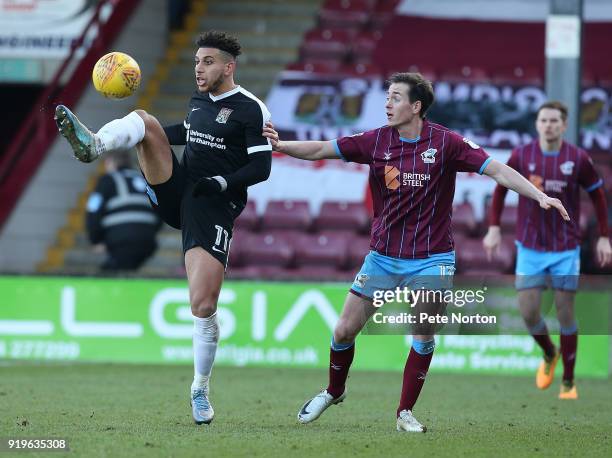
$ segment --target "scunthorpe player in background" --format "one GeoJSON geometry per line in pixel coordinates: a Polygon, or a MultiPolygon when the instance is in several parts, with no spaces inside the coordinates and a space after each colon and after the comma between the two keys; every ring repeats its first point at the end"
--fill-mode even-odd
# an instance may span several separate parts
{"type": "MultiPolygon", "coordinates": [[[[520,196],[519,201],[516,240],[517,249],[516,282],[520,311],[529,330],[545,354],[536,374],[536,386],[541,389],[549,388],[553,380],[556,364],[561,354],[564,368],[559,399],[577,399],[578,395],[574,378],[578,331],[574,311],[574,303],[580,268],[580,231],[578,223],[580,212],[580,187],[584,188],[591,198],[596,210],[600,236],[597,241],[596,250],[598,261],[602,266],[612,261],[612,251],[608,237],[607,206],[602,181],[596,173],[591,159],[585,151],[563,140],[563,135],[567,127],[568,109],[559,101],[551,101],[542,105],[537,112],[536,129],[539,137],[530,143],[514,149],[507,164],[525,177],[540,190],[560,199],[572,219],[568,224],[553,212],[544,212],[530,200],[520,196]],[[546,325],[541,315],[541,291],[545,288],[550,275],[560,327],[560,352],[551,341],[546,325]]],[[[507,189],[498,185],[494,191],[490,215],[490,226],[483,242],[489,258],[499,249],[501,238],[500,221],[507,189]]]]}
{"type": "MultiPolygon", "coordinates": [[[[332,141],[281,141],[271,123],[266,126],[264,133],[277,151],[305,160],[338,159],[370,165],[369,183],[374,205],[374,216],[371,233],[370,251],[348,294],[331,342],[329,380],[327,388],[305,403],[298,413],[298,420],[303,423],[313,422],[331,405],[342,402],[346,395],[345,384],[355,351],[355,338],[375,310],[372,304],[375,291],[416,284],[435,289],[428,281],[443,274],[453,275],[455,257],[451,226],[452,206],[457,172],[484,173],[500,183],[532,199],[544,210],[554,206],[567,219],[567,214],[559,201],[549,197],[511,168],[490,158],[484,150],[468,139],[440,125],[429,122],[424,117],[435,99],[432,84],[417,73],[399,73],[391,76],[385,108],[389,125],[332,141]]],[[[396,425],[398,431],[424,432],[426,428],[413,416],[412,410],[423,386],[436,343],[432,334],[415,335],[404,372],[396,425]]]]}
{"type": "Polygon", "coordinates": [[[185,121],[163,129],[156,118],[142,110],[133,111],[124,118],[111,121],[93,135],[65,106],[57,106],[56,118],[59,129],[69,142],[78,160],[90,162],[107,152],[136,146],[140,166],[149,186],[149,198],[165,222],[181,231],[192,313],[194,317],[193,347],[195,372],[191,390],[192,413],[195,423],[210,423],[215,415],[209,400],[209,380],[219,337],[219,328],[216,311],[231,241],[234,220],[247,204],[247,187],[268,179],[271,168],[271,146],[269,140],[262,136],[262,128],[271,115],[265,105],[251,93],[234,83],[233,77],[241,47],[236,38],[221,32],[208,32],[198,37],[195,58],[195,80],[197,87],[191,98],[185,121]],[[180,164],[172,151],[170,144],[186,145],[180,164]]]}

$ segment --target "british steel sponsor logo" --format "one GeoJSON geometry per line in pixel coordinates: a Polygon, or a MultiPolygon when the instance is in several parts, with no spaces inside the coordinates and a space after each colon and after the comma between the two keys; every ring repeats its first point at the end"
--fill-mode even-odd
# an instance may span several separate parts
{"type": "Polygon", "coordinates": [[[425,186],[425,182],[431,180],[431,174],[415,173],[409,173],[405,172],[402,176],[402,183],[404,186],[421,187],[425,186]]]}
{"type": "Polygon", "coordinates": [[[544,189],[545,192],[560,193],[564,192],[565,189],[567,185],[567,182],[560,180],[545,180],[545,184],[544,189]]]}
{"type": "Polygon", "coordinates": [[[385,184],[388,189],[392,190],[396,190],[400,187],[400,182],[398,177],[400,176],[400,171],[396,167],[392,166],[385,166],[385,184]]]}
{"type": "Polygon", "coordinates": [[[543,178],[541,176],[533,174],[529,176],[529,181],[537,188],[541,191],[544,192],[543,182],[544,182],[543,178]]]}
{"type": "Polygon", "coordinates": [[[411,173],[407,172],[401,173],[395,166],[385,166],[385,184],[388,190],[396,190],[401,186],[423,187],[426,181],[431,180],[431,175],[422,173],[411,173]]]}

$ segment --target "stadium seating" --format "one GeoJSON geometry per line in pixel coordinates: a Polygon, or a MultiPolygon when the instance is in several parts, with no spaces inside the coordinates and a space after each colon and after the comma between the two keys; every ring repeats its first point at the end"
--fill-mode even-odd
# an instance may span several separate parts
{"type": "Polygon", "coordinates": [[[353,231],[366,234],[369,229],[369,216],[364,205],[360,203],[352,203],[333,201],[329,201],[323,203],[315,223],[317,230],[344,230],[353,231]]]}
{"type": "Polygon", "coordinates": [[[538,86],[543,86],[544,82],[543,73],[541,69],[534,67],[524,67],[520,65],[515,65],[511,66],[503,66],[493,71],[492,83],[497,84],[522,85],[526,84],[538,86]]]}
{"type": "Polygon", "coordinates": [[[372,0],[327,0],[324,4],[319,13],[319,21],[321,27],[333,28],[337,27],[358,28],[365,26],[368,22],[373,8],[376,2],[372,0]]]}
{"type": "MultiPolygon", "coordinates": [[[[270,231],[265,231],[259,234],[247,233],[244,240],[240,242],[239,254],[235,256],[241,256],[240,260],[248,260],[248,265],[270,266],[286,268],[292,266],[294,261],[295,253],[294,249],[288,240],[287,234],[270,231]]],[[[237,247],[232,246],[232,251],[237,247]]]]}
{"type": "Polygon", "coordinates": [[[305,231],[309,229],[312,223],[312,219],[308,202],[304,201],[278,200],[278,201],[269,201],[262,218],[262,229],[266,230],[281,229],[287,230],[288,229],[301,230],[305,231]]]}
{"type": "Polygon", "coordinates": [[[481,238],[468,238],[460,234],[454,236],[456,255],[456,261],[457,273],[472,275],[490,275],[498,273],[511,273],[515,261],[514,235],[507,235],[503,237],[499,256],[495,256],[489,262],[483,247],[481,238]]]}
{"type": "Polygon", "coordinates": [[[342,61],[346,61],[349,55],[350,47],[350,42],[353,37],[352,33],[344,29],[327,29],[313,29],[306,33],[301,49],[300,54],[303,60],[314,59],[330,59],[342,61]]]}
{"type": "Polygon", "coordinates": [[[382,32],[378,30],[370,31],[362,32],[353,39],[351,43],[351,57],[353,62],[360,63],[358,62],[366,63],[370,63],[372,59],[372,55],[377,47],[378,42],[382,37],[382,32]]]}
{"type": "Polygon", "coordinates": [[[491,79],[488,73],[483,67],[465,65],[457,67],[451,67],[446,69],[439,75],[439,79],[452,83],[467,82],[487,82],[491,79]]]}
{"type": "Polygon", "coordinates": [[[352,233],[336,232],[323,232],[315,234],[300,234],[295,241],[295,252],[296,256],[295,260],[298,267],[309,266],[327,266],[342,269],[346,267],[347,257],[347,247],[352,233]]]}
{"type": "Polygon", "coordinates": [[[478,235],[478,223],[476,219],[472,205],[468,202],[466,202],[461,204],[453,206],[453,211],[452,226],[454,231],[471,236],[478,235]]]}
{"type": "Polygon", "coordinates": [[[259,217],[257,214],[254,201],[248,201],[244,209],[240,215],[236,220],[234,226],[237,229],[245,229],[250,231],[254,231],[258,229],[259,223],[259,217]]]}
{"type": "Polygon", "coordinates": [[[347,264],[350,269],[356,269],[360,268],[363,263],[364,258],[368,253],[370,249],[370,236],[354,236],[351,240],[348,246],[347,253],[347,264]]]}

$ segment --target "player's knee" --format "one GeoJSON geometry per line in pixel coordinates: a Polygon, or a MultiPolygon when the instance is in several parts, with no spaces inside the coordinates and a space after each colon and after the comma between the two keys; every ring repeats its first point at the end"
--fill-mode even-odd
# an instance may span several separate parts
{"type": "Polygon", "coordinates": [[[358,331],[354,329],[345,322],[339,321],[334,330],[334,341],[340,344],[353,343],[357,335],[358,331]]]}
{"type": "Polygon", "coordinates": [[[216,312],[217,306],[217,296],[210,294],[204,294],[195,294],[191,301],[191,309],[193,315],[201,318],[205,318],[210,316],[216,312]]]}
{"type": "Polygon", "coordinates": [[[149,114],[144,110],[138,109],[133,111],[142,118],[145,126],[145,139],[154,137],[158,132],[159,130],[163,130],[155,117],[149,114]]]}

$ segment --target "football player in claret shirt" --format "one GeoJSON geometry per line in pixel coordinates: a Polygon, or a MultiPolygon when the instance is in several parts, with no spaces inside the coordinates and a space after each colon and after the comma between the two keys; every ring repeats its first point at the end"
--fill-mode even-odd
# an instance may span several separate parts
{"type": "MultiPolygon", "coordinates": [[[[585,151],[563,140],[563,134],[567,127],[568,109],[559,101],[551,101],[542,105],[537,112],[536,127],[538,138],[528,144],[514,149],[507,164],[525,177],[542,191],[560,199],[570,216],[570,222],[565,222],[554,212],[544,212],[530,200],[520,196],[519,201],[516,240],[517,249],[516,282],[520,311],[529,330],[545,354],[536,374],[536,386],[544,390],[551,385],[557,360],[562,357],[564,369],[559,399],[577,399],[578,395],[574,379],[578,331],[574,313],[574,302],[580,267],[580,231],[578,223],[580,212],[580,188],[584,188],[591,198],[595,207],[599,226],[599,236],[596,247],[598,261],[603,266],[612,261],[612,251],[608,234],[607,209],[603,185],[593,166],[592,160],[585,151]],[[560,351],[553,345],[540,311],[542,289],[546,288],[547,276],[550,276],[560,327],[560,351]]],[[[489,257],[499,248],[501,239],[500,221],[507,189],[498,185],[494,191],[490,213],[490,226],[483,243],[489,257]]]]}
{"type": "MultiPolygon", "coordinates": [[[[559,201],[548,196],[511,168],[490,158],[486,152],[475,143],[448,129],[424,119],[434,100],[432,84],[417,73],[397,73],[390,78],[386,106],[388,125],[369,131],[331,141],[280,141],[272,123],[266,126],[264,133],[277,151],[305,160],[338,159],[370,165],[369,184],[373,198],[374,216],[371,232],[370,251],[348,294],[331,342],[329,380],[327,388],[305,403],[298,413],[298,420],[303,423],[313,422],[331,405],[341,402],[346,397],[345,384],[355,349],[355,338],[376,309],[372,304],[374,292],[422,282],[424,288],[437,289],[427,280],[454,273],[455,256],[451,227],[452,206],[457,172],[484,173],[503,185],[531,199],[544,210],[554,206],[566,219],[568,215],[559,201]]],[[[424,432],[426,428],[413,416],[412,411],[423,385],[433,354],[435,343],[433,335],[413,335],[413,342],[405,367],[396,423],[398,431],[424,432]]]]}
{"type": "Polygon", "coordinates": [[[241,48],[236,38],[221,32],[208,32],[198,37],[195,58],[195,81],[197,88],[191,98],[184,122],[163,128],[156,118],[142,110],[133,111],[125,117],[106,124],[95,134],[89,131],[68,108],[59,105],[56,110],[56,121],[61,132],[69,142],[77,159],[89,163],[105,152],[136,147],[140,166],[148,184],[148,195],[153,206],[167,224],[181,230],[191,309],[194,319],[193,345],[194,355],[194,378],[191,388],[192,415],[197,424],[210,423],[215,415],[209,400],[209,381],[219,338],[219,327],[216,311],[232,236],[233,223],[246,205],[247,187],[268,179],[271,168],[271,144],[262,134],[263,124],[271,118],[265,105],[251,93],[234,83],[233,75],[241,48]],[[172,151],[170,144],[186,145],[180,164],[172,151]]]}

